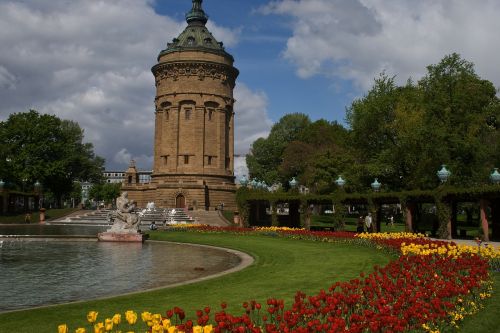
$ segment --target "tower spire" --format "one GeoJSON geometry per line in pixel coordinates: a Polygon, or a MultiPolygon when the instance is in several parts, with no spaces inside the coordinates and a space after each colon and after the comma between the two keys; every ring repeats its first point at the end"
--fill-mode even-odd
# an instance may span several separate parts
{"type": "Polygon", "coordinates": [[[187,13],[186,14],[186,20],[189,25],[196,24],[196,23],[200,24],[205,25],[208,20],[208,16],[205,13],[202,8],[202,1],[204,0],[192,0],[192,9],[187,13]]]}

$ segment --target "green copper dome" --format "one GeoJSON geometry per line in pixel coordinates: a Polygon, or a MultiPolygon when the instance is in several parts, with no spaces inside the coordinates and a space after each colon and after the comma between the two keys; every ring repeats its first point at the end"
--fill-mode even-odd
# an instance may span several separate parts
{"type": "Polygon", "coordinates": [[[167,43],[167,48],[161,51],[158,57],[158,61],[162,55],[179,51],[204,51],[222,55],[229,58],[234,61],[233,57],[228,53],[225,50],[222,42],[218,42],[206,27],[205,25],[208,21],[208,17],[202,9],[202,0],[192,0],[192,8],[186,15],[186,21],[188,25],[182,33],[178,37],[173,39],[171,43],[167,43]]]}

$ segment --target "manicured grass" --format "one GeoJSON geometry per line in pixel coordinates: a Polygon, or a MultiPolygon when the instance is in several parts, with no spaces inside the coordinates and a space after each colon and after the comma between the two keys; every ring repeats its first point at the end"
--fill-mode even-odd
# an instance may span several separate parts
{"type": "MultiPolygon", "coordinates": [[[[250,254],[255,258],[254,264],[242,271],[218,278],[194,284],[108,299],[12,313],[0,314],[0,332],[34,333],[55,332],[59,323],[67,323],[73,332],[76,327],[84,325],[86,313],[91,310],[98,310],[100,319],[130,309],[140,312],[147,311],[163,313],[174,306],[179,306],[185,309],[188,316],[193,317],[194,311],[208,305],[218,311],[221,300],[227,302],[229,311],[238,314],[242,312],[241,302],[254,299],[264,303],[268,297],[284,298],[287,304],[291,304],[295,292],[299,290],[309,293],[315,293],[322,289],[326,289],[336,281],[344,281],[357,277],[362,272],[371,272],[373,265],[385,265],[391,259],[385,252],[343,243],[337,244],[295,240],[265,236],[242,236],[227,234],[202,234],[187,232],[156,232],[151,235],[152,239],[184,242],[201,243],[237,249],[250,254]]],[[[54,286],[55,294],[58,286],[54,286]]]]}
{"type": "Polygon", "coordinates": [[[466,317],[461,326],[460,332],[490,332],[488,333],[500,332],[500,320],[499,316],[500,312],[500,272],[494,272],[492,275],[494,283],[494,288],[492,297],[486,300],[485,304],[485,308],[481,310],[476,314],[474,316],[466,317]]]}
{"type": "MultiPolygon", "coordinates": [[[[80,209],[76,208],[63,208],[61,209],[47,209],[45,213],[46,220],[55,219],[62,217],[80,209]]],[[[26,213],[19,213],[21,214],[4,215],[0,215],[0,224],[12,224],[25,223],[25,217],[26,213]]],[[[31,218],[31,223],[39,223],[39,212],[37,211],[32,213],[31,218]]]]}

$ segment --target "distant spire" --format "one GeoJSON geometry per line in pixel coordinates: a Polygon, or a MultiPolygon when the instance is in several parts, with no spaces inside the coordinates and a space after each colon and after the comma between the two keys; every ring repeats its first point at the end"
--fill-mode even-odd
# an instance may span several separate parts
{"type": "Polygon", "coordinates": [[[204,0],[192,0],[192,10],[187,13],[186,14],[186,20],[189,25],[193,24],[200,23],[204,25],[208,22],[208,17],[205,13],[202,8],[202,1],[204,0]]]}

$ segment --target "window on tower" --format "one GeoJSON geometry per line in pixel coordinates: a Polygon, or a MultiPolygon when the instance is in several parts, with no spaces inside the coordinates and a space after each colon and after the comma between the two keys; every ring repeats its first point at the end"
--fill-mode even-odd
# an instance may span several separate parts
{"type": "Polygon", "coordinates": [[[191,109],[185,109],[185,120],[190,120],[191,118],[191,109]]]}
{"type": "Polygon", "coordinates": [[[208,109],[208,120],[211,121],[213,116],[213,109],[208,109]]]}
{"type": "Polygon", "coordinates": [[[189,164],[189,155],[184,155],[184,164],[189,164]]]}
{"type": "Polygon", "coordinates": [[[193,46],[195,44],[195,40],[194,37],[191,36],[187,38],[187,45],[189,46],[193,46]]]}
{"type": "Polygon", "coordinates": [[[212,163],[213,157],[211,156],[207,156],[207,165],[212,165],[212,163]]]}

